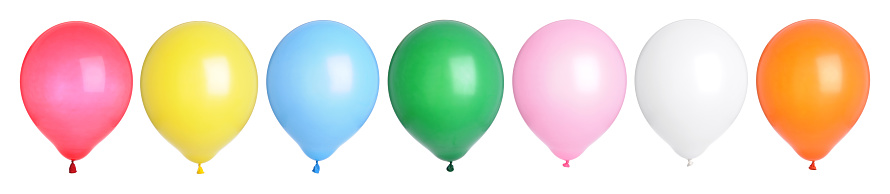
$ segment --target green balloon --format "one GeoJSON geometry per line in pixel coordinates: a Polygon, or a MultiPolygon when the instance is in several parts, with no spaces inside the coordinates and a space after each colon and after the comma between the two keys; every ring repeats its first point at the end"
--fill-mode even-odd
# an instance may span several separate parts
{"type": "MultiPolygon", "coordinates": [[[[504,82],[503,70],[497,52],[485,36],[471,26],[457,21],[440,20],[427,23],[415,29],[405,37],[396,49],[391,62],[388,81],[390,99],[394,110],[401,123],[412,136],[441,160],[451,162],[462,158],[470,148],[488,129],[497,114],[503,96],[504,82]]],[[[454,168],[449,165],[449,172],[454,168]]]]}

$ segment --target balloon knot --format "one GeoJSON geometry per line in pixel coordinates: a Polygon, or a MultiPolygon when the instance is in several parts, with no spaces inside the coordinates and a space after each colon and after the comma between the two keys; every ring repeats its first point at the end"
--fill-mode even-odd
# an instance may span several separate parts
{"type": "Polygon", "coordinates": [[[74,160],[71,160],[71,163],[69,167],[69,173],[71,173],[72,174],[77,172],[76,167],[74,163],[74,160]]]}
{"type": "Polygon", "coordinates": [[[688,158],[687,163],[687,167],[690,167],[693,163],[690,158],[689,160],[688,158]]]}
{"type": "Polygon", "coordinates": [[[815,165],[815,161],[812,161],[811,165],[809,167],[810,170],[817,170],[815,165]]]}
{"type": "Polygon", "coordinates": [[[201,167],[201,163],[199,163],[198,166],[197,174],[204,174],[203,168],[201,167]]]}
{"type": "Polygon", "coordinates": [[[563,167],[567,167],[566,168],[570,167],[569,162],[569,160],[565,160],[565,164],[564,162],[563,167]]]}
{"type": "Polygon", "coordinates": [[[454,168],[452,162],[449,162],[449,164],[446,169],[448,172],[453,172],[454,168]]]}
{"type": "Polygon", "coordinates": [[[316,163],[312,170],[312,172],[318,174],[320,171],[320,167],[318,163],[318,161],[316,161],[316,163]]]}

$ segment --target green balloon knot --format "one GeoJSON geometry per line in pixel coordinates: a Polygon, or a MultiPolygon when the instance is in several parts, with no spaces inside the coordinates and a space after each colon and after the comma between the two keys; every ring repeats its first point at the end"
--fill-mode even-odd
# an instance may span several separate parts
{"type": "Polygon", "coordinates": [[[454,170],[454,166],[453,166],[452,162],[449,162],[449,164],[446,169],[448,172],[452,172],[454,170]]]}

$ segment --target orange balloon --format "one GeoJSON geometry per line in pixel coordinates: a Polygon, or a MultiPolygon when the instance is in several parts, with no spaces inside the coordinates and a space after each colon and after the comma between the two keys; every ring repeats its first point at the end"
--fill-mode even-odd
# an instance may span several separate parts
{"type": "Polygon", "coordinates": [[[836,24],[822,20],[802,20],[794,23],[784,28],[771,39],[762,53],[757,72],[757,90],[760,103],[766,117],[773,127],[792,147],[803,158],[812,162],[810,169],[815,170],[815,161],[823,158],[849,131],[859,118],[866,103],[869,89],[869,72],[866,57],[857,41],[846,31],[836,24]]]}

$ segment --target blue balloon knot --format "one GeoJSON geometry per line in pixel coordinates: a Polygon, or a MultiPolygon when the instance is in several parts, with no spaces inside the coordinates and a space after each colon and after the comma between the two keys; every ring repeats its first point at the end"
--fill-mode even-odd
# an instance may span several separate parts
{"type": "Polygon", "coordinates": [[[318,161],[316,161],[316,163],[313,169],[312,168],[312,172],[316,173],[317,174],[318,174],[320,170],[320,166],[318,165],[318,161]]]}

